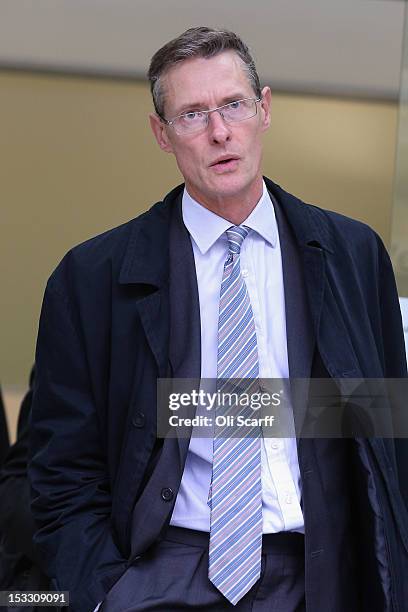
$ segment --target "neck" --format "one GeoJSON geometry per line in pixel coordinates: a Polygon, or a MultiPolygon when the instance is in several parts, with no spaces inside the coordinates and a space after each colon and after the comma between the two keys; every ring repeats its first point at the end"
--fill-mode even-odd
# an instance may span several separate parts
{"type": "Polygon", "coordinates": [[[260,182],[252,192],[245,195],[222,196],[215,198],[208,199],[201,194],[196,194],[194,189],[187,186],[187,190],[191,197],[193,198],[204,207],[235,225],[240,225],[245,221],[254,209],[262,196],[263,190],[262,177],[260,182]]]}

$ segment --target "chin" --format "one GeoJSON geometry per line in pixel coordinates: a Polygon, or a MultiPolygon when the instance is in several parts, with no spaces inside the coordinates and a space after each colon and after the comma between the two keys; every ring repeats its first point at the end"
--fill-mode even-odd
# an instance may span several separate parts
{"type": "Polygon", "coordinates": [[[251,190],[255,190],[256,181],[251,181],[241,176],[235,176],[231,173],[230,175],[225,175],[218,177],[214,190],[218,197],[224,197],[228,198],[233,197],[238,197],[251,192],[251,190]]]}

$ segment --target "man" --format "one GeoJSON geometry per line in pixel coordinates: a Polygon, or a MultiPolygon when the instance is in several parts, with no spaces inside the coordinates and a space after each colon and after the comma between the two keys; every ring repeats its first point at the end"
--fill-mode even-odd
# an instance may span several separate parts
{"type": "Polygon", "coordinates": [[[102,610],[264,610],[324,612],[406,610],[408,554],[407,510],[401,497],[399,463],[401,447],[389,439],[264,439],[259,431],[251,439],[157,439],[156,434],[156,383],[158,377],[191,378],[373,378],[406,376],[401,320],[390,261],[379,238],[362,223],[304,204],[261,175],[262,135],[270,125],[270,88],[261,89],[255,67],[246,45],[232,32],[193,27],[161,49],[153,56],[149,72],[155,109],[149,120],[161,150],[174,154],[185,181],[141,217],[69,251],[48,282],[40,323],[33,419],[31,475],[34,513],[39,527],[35,538],[55,588],[70,591],[72,610],[88,612],[102,602],[102,610]]]}

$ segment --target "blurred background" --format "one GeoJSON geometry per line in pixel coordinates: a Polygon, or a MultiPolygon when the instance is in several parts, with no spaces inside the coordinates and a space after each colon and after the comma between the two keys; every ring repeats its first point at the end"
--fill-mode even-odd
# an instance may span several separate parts
{"type": "MultiPolygon", "coordinates": [[[[306,201],[352,216],[371,225],[381,236],[392,255],[401,297],[408,297],[408,23],[406,3],[401,0],[239,0],[233,2],[181,0],[151,3],[146,0],[0,0],[0,133],[1,237],[0,241],[1,311],[0,375],[11,439],[15,436],[17,408],[25,390],[34,355],[39,312],[46,280],[66,251],[75,244],[130,219],[152,205],[181,180],[172,157],[162,153],[153,140],[147,120],[152,107],[145,74],[152,54],[163,44],[190,26],[205,25],[230,28],[242,36],[253,52],[262,84],[272,87],[272,126],[265,138],[264,174],[306,201]]],[[[406,320],[408,334],[408,308],[402,299],[406,320]]]]}

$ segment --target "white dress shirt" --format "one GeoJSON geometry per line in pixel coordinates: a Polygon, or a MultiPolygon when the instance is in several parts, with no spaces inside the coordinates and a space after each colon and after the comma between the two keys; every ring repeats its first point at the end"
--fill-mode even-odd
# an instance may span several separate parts
{"type": "MultiPolygon", "coordinates": [[[[244,241],[241,250],[241,271],[247,286],[254,317],[257,338],[260,378],[285,378],[289,377],[286,332],[285,305],[281,253],[277,225],[273,205],[264,183],[262,196],[255,208],[243,224],[252,230],[244,241]]],[[[183,220],[191,237],[197,277],[201,325],[201,378],[215,379],[217,375],[218,321],[220,289],[224,265],[228,251],[228,242],[225,232],[233,224],[198,204],[184,189],[182,205],[183,220]]],[[[262,438],[261,451],[262,498],[263,512],[263,532],[295,531],[304,532],[304,524],[301,506],[301,486],[296,443],[295,438],[262,438]]],[[[170,525],[205,531],[210,530],[210,512],[207,502],[212,470],[213,439],[209,438],[198,438],[192,433],[185,466],[170,525]]]]}

